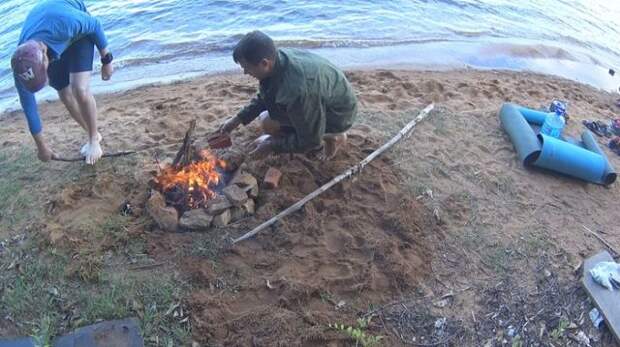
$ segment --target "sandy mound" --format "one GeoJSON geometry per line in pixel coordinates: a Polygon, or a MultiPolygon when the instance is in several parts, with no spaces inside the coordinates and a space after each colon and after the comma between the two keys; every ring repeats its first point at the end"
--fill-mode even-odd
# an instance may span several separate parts
{"type": "MultiPolygon", "coordinates": [[[[428,210],[418,202],[402,194],[398,186],[401,177],[382,159],[371,165],[356,182],[341,185],[305,206],[304,210],[253,239],[239,244],[223,254],[215,263],[208,259],[191,258],[184,261],[184,266],[196,281],[205,285],[190,298],[197,336],[234,345],[298,345],[306,340],[328,340],[330,335],[325,332],[325,325],[343,319],[343,313],[354,321],[356,310],[378,301],[382,302],[405,294],[418,287],[429,270],[429,251],[425,235],[434,231],[434,223],[428,210]],[[221,279],[232,274],[234,279],[227,281],[221,279]]],[[[319,164],[300,157],[290,160],[287,156],[271,160],[269,164],[279,166],[285,175],[279,190],[264,192],[259,201],[258,220],[264,220],[297,201],[364,157],[363,151],[377,146],[360,132],[353,132],[349,152],[338,156],[333,164],[319,164]]],[[[251,172],[265,173],[267,164],[252,166],[251,172]]]]}

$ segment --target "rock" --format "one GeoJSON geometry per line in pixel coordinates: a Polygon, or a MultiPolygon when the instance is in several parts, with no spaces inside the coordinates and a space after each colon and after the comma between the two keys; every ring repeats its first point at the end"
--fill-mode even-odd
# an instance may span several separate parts
{"type": "Polygon", "coordinates": [[[178,213],[176,209],[172,207],[167,207],[163,195],[157,191],[151,191],[151,196],[147,202],[146,207],[147,212],[155,221],[162,230],[173,232],[176,232],[178,227],[178,213]]]}
{"type": "Polygon", "coordinates": [[[590,345],[590,339],[583,331],[579,331],[579,332],[576,337],[577,340],[582,344],[588,346],[590,345]]]}
{"type": "Polygon", "coordinates": [[[449,302],[450,302],[448,298],[447,298],[440,300],[432,304],[435,306],[440,308],[444,308],[444,307],[448,306],[449,302]]]}
{"type": "Polygon", "coordinates": [[[213,221],[213,225],[216,227],[223,227],[227,225],[231,222],[231,213],[230,209],[228,209],[223,212],[215,217],[213,221]]]}
{"type": "Polygon", "coordinates": [[[225,161],[226,164],[225,169],[228,173],[229,172],[237,170],[244,161],[245,160],[245,156],[241,153],[236,151],[229,150],[221,156],[221,159],[225,161]]]}
{"type": "Polygon", "coordinates": [[[249,199],[244,203],[243,207],[245,211],[248,215],[253,215],[255,212],[255,208],[256,206],[254,200],[250,199],[249,199]]]}
{"type": "Polygon", "coordinates": [[[248,199],[248,197],[244,190],[237,185],[233,184],[226,187],[222,190],[223,193],[233,205],[239,207],[243,205],[248,199]]]}
{"type": "Polygon", "coordinates": [[[201,209],[194,209],[184,213],[179,222],[179,224],[182,228],[194,231],[199,231],[204,230],[210,227],[214,217],[208,214],[205,210],[201,209]]]}
{"type": "Polygon", "coordinates": [[[241,173],[235,176],[231,181],[230,184],[234,184],[239,186],[241,188],[252,198],[257,198],[259,193],[258,182],[255,177],[248,173],[241,173]]]}
{"type": "Polygon", "coordinates": [[[231,213],[231,222],[235,222],[240,220],[244,218],[246,216],[246,212],[243,207],[233,207],[230,209],[231,213]]]}
{"type": "Polygon", "coordinates": [[[275,189],[278,187],[280,179],[281,179],[282,175],[281,171],[273,167],[270,167],[267,171],[264,178],[264,182],[265,188],[270,189],[275,189]]]}
{"type": "Polygon", "coordinates": [[[255,212],[255,204],[254,200],[250,199],[249,199],[240,207],[233,207],[230,209],[231,213],[231,221],[234,222],[240,220],[249,215],[253,215],[255,212]]]}
{"type": "Polygon", "coordinates": [[[341,300],[336,304],[335,309],[338,310],[344,308],[346,306],[346,302],[343,300],[341,300]]]}
{"type": "Polygon", "coordinates": [[[232,205],[226,196],[219,194],[217,196],[206,202],[205,209],[209,215],[216,215],[227,209],[229,209],[232,205]]]}

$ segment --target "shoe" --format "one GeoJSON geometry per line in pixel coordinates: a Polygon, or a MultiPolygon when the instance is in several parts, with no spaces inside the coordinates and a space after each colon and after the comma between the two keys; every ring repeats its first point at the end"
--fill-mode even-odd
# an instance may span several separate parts
{"type": "Polygon", "coordinates": [[[591,121],[583,120],[582,123],[585,127],[594,133],[598,136],[602,137],[605,136],[604,134],[599,127],[599,126],[596,121],[591,121]]]}

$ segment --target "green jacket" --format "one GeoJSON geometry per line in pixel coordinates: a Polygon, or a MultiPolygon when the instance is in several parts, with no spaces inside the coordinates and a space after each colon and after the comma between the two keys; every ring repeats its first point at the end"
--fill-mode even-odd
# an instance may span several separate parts
{"type": "Polygon", "coordinates": [[[244,108],[237,115],[244,125],[250,123],[262,112],[267,110],[271,118],[283,124],[292,126],[296,132],[275,139],[274,150],[279,153],[286,152],[304,152],[319,147],[324,133],[338,133],[346,131],[352,126],[357,114],[357,99],[351,86],[342,71],[320,56],[299,49],[279,49],[272,77],[260,81],[259,94],[244,108]]]}

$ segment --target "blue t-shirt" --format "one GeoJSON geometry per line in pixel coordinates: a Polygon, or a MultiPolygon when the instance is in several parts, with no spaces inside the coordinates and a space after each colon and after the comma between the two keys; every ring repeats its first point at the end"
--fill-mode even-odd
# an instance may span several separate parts
{"type": "MultiPolygon", "coordinates": [[[[89,14],[82,0],[46,0],[36,5],[29,13],[24,23],[18,45],[30,40],[37,40],[47,45],[49,54],[52,58],[57,58],[74,42],[84,37],[88,36],[100,50],[107,47],[107,40],[99,20],[89,14]]],[[[15,77],[15,83],[23,110],[27,118],[30,131],[33,135],[40,133],[42,128],[34,94],[25,89],[15,77]]]]}

